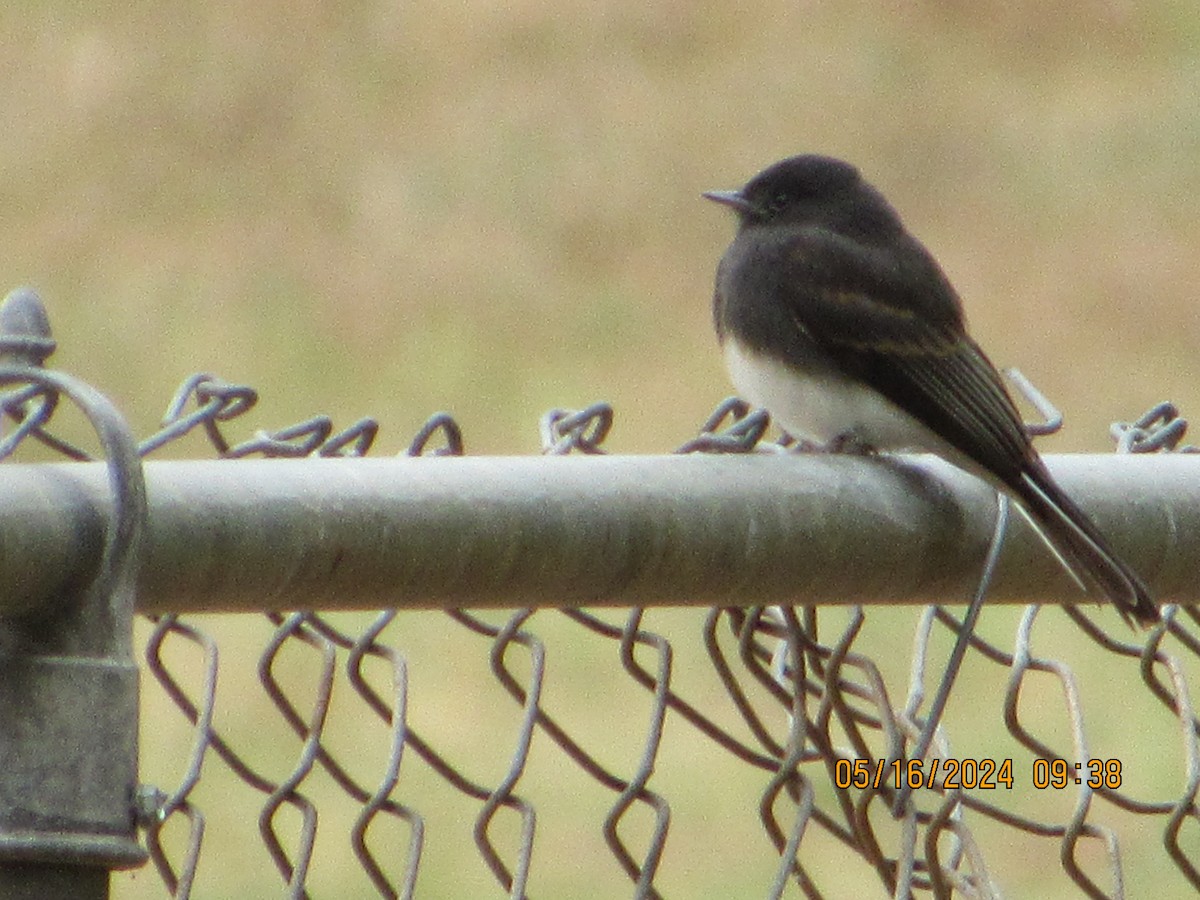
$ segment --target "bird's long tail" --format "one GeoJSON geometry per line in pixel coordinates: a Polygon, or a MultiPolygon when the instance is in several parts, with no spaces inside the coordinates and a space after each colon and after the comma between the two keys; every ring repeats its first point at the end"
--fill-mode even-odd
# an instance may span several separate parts
{"type": "Polygon", "coordinates": [[[1114,553],[1091,520],[1057,485],[1042,466],[1021,475],[1018,483],[1012,486],[1022,504],[1038,526],[1044,537],[1086,587],[1096,587],[1112,601],[1126,622],[1132,624],[1131,619],[1144,627],[1159,621],[1159,613],[1147,587],[1138,575],[1114,553]]]}

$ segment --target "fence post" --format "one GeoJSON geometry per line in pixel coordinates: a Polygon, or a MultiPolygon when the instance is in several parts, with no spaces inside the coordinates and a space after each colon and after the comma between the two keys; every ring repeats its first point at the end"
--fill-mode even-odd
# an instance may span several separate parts
{"type": "Polygon", "coordinates": [[[96,391],[69,376],[43,370],[40,365],[54,348],[45,311],[31,290],[12,292],[0,307],[0,386],[22,392],[24,414],[0,443],[0,458],[6,456],[22,434],[35,434],[62,397],[74,402],[90,420],[106,453],[112,499],[104,535],[91,571],[76,573],[55,603],[31,613],[0,618],[0,896],[7,898],[107,898],[109,871],[141,865],[147,856],[137,841],[135,815],[137,777],[138,673],[131,653],[135,582],[146,509],[144,482],[134,439],[117,410],[96,391]]]}

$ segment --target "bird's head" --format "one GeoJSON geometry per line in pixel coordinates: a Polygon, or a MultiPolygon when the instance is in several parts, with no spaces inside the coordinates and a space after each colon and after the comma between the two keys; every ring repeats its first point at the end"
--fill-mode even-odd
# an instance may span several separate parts
{"type": "Polygon", "coordinates": [[[898,216],[882,195],[863,179],[853,165],[834,158],[817,155],[800,155],[783,160],[765,169],[738,190],[705,192],[703,196],[737,211],[742,228],[774,224],[826,226],[839,231],[863,234],[882,228],[888,230],[900,225],[898,216]]]}

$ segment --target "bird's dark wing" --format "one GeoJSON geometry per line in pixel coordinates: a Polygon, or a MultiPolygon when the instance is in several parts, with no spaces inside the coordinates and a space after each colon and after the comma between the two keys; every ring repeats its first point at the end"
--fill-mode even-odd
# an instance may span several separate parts
{"type": "Polygon", "coordinates": [[[792,240],[790,261],[795,265],[784,289],[793,323],[808,333],[846,373],[863,381],[931,429],[1007,487],[1039,525],[1046,539],[1070,568],[1112,599],[1123,616],[1145,624],[1157,621],[1158,614],[1146,585],[1112,550],[1093,523],[1056,484],[1032,446],[1019,415],[994,366],[965,331],[957,295],[928,253],[913,240],[900,255],[818,234],[792,240]]]}
{"type": "Polygon", "coordinates": [[[958,298],[934,261],[916,241],[906,242],[901,254],[843,242],[825,231],[792,239],[790,260],[792,272],[784,287],[793,321],[807,332],[844,371],[868,384],[1008,485],[1015,485],[1036,457],[1019,415],[994,366],[964,330],[958,298]]]}

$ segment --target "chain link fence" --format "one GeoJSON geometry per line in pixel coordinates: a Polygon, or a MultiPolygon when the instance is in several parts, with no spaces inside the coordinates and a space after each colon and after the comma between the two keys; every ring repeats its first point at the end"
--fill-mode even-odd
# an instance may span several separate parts
{"type": "MultiPolygon", "coordinates": [[[[965,662],[939,722],[930,723],[927,700],[941,685],[948,648],[964,628],[953,607],[566,608],[548,596],[536,607],[504,611],[264,612],[260,617],[175,614],[139,618],[141,763],[133,810],[152,868],[127,841],[99,856],[29,838],[30,821],[0,814],[0,886],[21,865],[128,867],[110,883],[118,897],[313,896],[453,897],[688,896],[837,897],[1170,896],[1200,889],[1200,756],[1191,687],[1200,657],[1200,617],[1196,606],[1166,606],[1162,625],[1135,635],[1107,607],[989,607],[967,638],[965,662]],[[929,752],[909,761],[925,727],[932,728],[929,752]]],[[[170,402],[161,429],[135,445],[142,459],[199,434],[214,458],[360,457],[372,450],[380,425],[365,419],[341,429],[323,415],[275,431],[251,431],[257,392],[204,373],[186,380],[170,402]]],[[[92,456],[51,428],[60,399],[71,399],[97,421],[91,390],[39,367],[54,346],[36,297],[12,294],[1,312],[6,456],[35,443],[70,461],[92,456]]],[[[681,453],[790,453],[790,440],[769,441],[767,416],[731,399],[679,448],[681,453]]],[[[539,425],[543,454],[602,454],[614,411],[601,403],[580,411],[552,410],[539,425]]],[[[1113,431],[1119,453],[1186,453],[1184,420],[1166,404],[1113,431]]],[[[456,456],[465,453],[462,431],[451,415],[437,413],[413,436],[407,455],[456,456]]],[[[47,627],[41,614],[5,620],[19,634],[0,643],[5,664],[32,646],[21,637],[47,627]]],[[[124,490],[115,443],[98,423],[116,495],[124,490]]],[[[120,525],[107,529],[103,571],[119,571],[120,525]]],[[[25,722],[37,709],[14,702],[0,725],[25,722]]],[[[87,896],[73,880],[61,896],[87,896]]]]}

